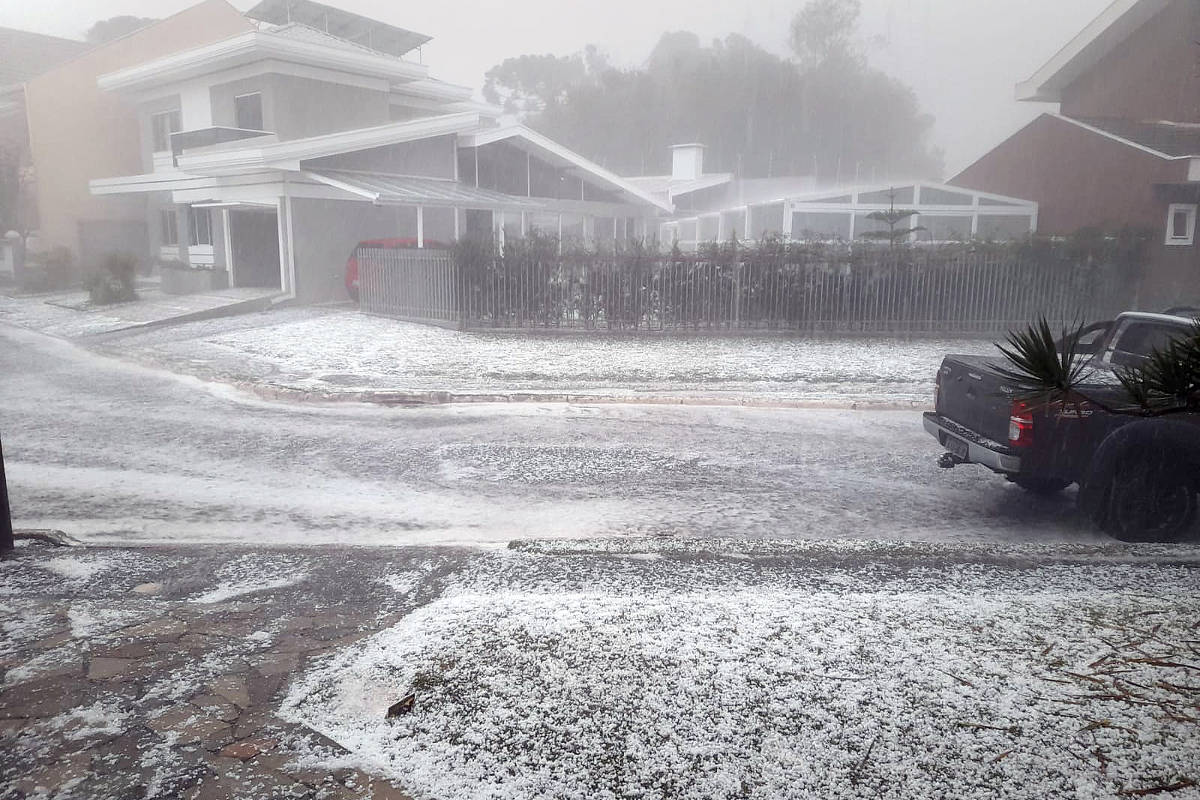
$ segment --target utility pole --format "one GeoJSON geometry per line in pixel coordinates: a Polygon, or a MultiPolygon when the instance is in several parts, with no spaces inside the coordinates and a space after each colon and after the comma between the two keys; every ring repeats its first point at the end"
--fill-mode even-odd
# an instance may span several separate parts
{"type": "Polygon", "coordinates": [[[2,443],[0,443],[0,556],[14,550],[14,539],[4,466],[2,443]]]}

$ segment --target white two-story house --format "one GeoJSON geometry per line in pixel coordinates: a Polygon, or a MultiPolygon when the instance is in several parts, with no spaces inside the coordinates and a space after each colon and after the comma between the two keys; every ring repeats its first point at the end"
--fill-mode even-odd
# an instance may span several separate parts
{"type": "Polygon", "coordinates": [[[265,0],[245,15],[254,23],[246,32],[100,76],[98,85],[136,105],[141,132],[144,172],[91,180],[93,195],[144,194],[148,199],[151,257],[194,268],[226,270],[231,285],[271,287],[306,303],[345,298],[341,269],[357,242],[374,239],[411,239],[418,246],[446,245],[465,235],[514,236],[536,230],[603,243],[655,233],[657,216],[670,212],[670,204],[524,127],[499,123],[499,109],[473,101],[471,89],[435,80],[411,54],[430,38],[308,0],[265,0]]]}

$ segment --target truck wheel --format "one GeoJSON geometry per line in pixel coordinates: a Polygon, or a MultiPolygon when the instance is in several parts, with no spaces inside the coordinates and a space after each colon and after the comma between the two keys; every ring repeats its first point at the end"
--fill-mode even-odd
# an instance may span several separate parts
{"type": "Polygon", "coordinates": [[[1072,482],[1067,480],[1016,475],[1009,475],[1008,480],[1030,493],[1039,496],[1050,496],[1058,493],[1070,486],[1072,482]]]}
{"type": "Polygon", "coordinates": [[[1098,449],[1079,493],[1079,506],[1101,530],[1118,539],[1131,542],[1176,542],[1200,537],[1197,521],[1200,516],[1200,427],[1177,420],[1145,419],[1124,425],[1109,435],[1098,449]]]}
{"type": "Polygon", "coordinates": [[[1200,494],[1194,477],[1168,465],[1141,463],[1127,464],[1117,471],[1106,491],[1107,501],[1104,516],[1097,521],[1105,532],[1117,539],[1129,542],[1177,542],[1194,536],[1197,519],[1200,514],[1200,494]]]}

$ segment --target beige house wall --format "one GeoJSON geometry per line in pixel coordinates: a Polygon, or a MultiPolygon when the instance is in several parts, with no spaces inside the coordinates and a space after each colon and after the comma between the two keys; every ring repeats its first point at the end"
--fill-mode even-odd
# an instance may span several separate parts
{"type": "MultiPolygon", "coordinates": [[[[185,49],[224,39],[252,29],[252,24],[224,0],[206,0],[178,14],[88,52],[31,81],[26,87],[31,151],[36,173],[41,238],[46,246],[64,245],[75,253],[81,270],[88,271],[104,254],[81,252],[81,231],[113,222],[113,228],[129,230],[147,224],[147,203],[144,197],[93,196],[89,190],[89,180],[144,172],[138,116],[134,103],[117,95],[99,90],[97,77],[185,49]]],[[[130,247],[144,253],[145,242],[130,247]]]]}

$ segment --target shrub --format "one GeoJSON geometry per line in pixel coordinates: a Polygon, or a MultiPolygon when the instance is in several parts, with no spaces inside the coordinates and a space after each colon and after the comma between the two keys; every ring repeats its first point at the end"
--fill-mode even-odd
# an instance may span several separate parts
{"type": "Polygon", "coordinates": [[[113,253],[106,257],[101,270],[92,273],[85,281],[85,287],[89,293],[91,302],[96,305],[105,305],[136,300],[138,296],[135,289],[136,259],[129,254],[113,253]]]}

